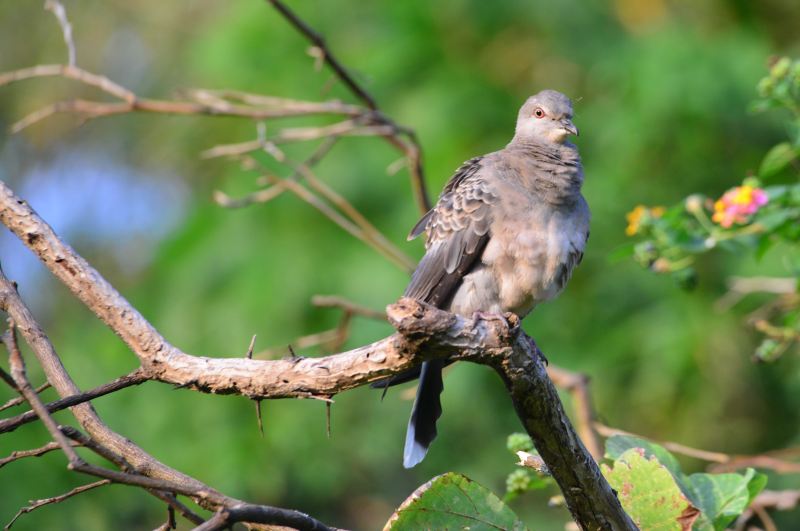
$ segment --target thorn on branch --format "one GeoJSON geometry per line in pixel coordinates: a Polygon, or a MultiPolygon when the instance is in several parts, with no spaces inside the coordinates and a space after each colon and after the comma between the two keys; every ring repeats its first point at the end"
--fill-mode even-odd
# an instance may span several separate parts
{"type": "Polygon", "coordinates": [[[328,401],[327,403],[326,401],[326,430],[327,438],[330,439],[331,437],[331,408],[332,402],[328,401]]]}
{"type": "Polygon", "coordinates": [[[253,351],[256,339],[256,334],[254,334],[251,339],[247,352],[246,356],[248,359],[252,359],[253,355],[253,351]]]}
{"type": "Polygon", "coordinates": [[[255,405],[257,418],[257,422],[260,434],[263,439],[264,436],[264,430],[263,425],[262,410],[261,406],[262,400],[260,399],[254,399],[255,405]]]}

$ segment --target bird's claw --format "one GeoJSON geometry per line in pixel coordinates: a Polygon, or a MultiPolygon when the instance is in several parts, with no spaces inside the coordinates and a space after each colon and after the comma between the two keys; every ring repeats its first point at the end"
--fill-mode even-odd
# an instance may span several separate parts
{"type": "Polygon", "coordinates": [[[520,328],[520,318],[515,314],[511,312],[507,312],[503,314],[489,312],[475,311],[472,317],[473,321],[481,320],[492,321],[499,321],[505,329],[505,334],[500,335],[507,335],[510,337],[514,337],[520,328]]]}

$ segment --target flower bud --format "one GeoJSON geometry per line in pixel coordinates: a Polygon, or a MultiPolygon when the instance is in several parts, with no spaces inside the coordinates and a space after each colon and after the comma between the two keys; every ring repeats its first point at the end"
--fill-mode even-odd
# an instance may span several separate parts
{"type": "Polygon", "coordinates": [[[685,207],[687,211],[694,214],[699,213],[703,210],[703,205],[704,201],[702,196],[698,194],[692,194],[686,198],[685,203],[685,207]]]}

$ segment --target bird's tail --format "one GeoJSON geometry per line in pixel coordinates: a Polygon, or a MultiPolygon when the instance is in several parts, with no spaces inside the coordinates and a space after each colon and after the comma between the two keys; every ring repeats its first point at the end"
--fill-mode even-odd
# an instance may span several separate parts
{"type": "Polygon", "coordinates": [[[445,364],[442,360],[423,362],[420,377],[420,381],[407,430],[404,452],[404,459],[403,463],[405,468],[410,468],[418,464],[424,458],[431,443],[437,435],[436,422],[441,415],[440,395],[443,389],[442,370],[445,364]]]}

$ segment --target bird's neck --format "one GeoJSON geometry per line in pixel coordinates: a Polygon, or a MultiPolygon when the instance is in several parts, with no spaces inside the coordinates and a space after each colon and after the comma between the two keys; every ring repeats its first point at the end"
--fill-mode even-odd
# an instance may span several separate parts
{"type": "Polygon", "coordinates": [[[546,201],[553,204],[564,204],[574,202],[579,196],[583,180],[583,172],[579,155],[576,147],[569,143],[559,144],[526,139],[519,139],[515,137],[505,149],[513,154],[512,160],[517,160],[520,166],[518,170],[524,187],[539,196],[546,201]]]}

